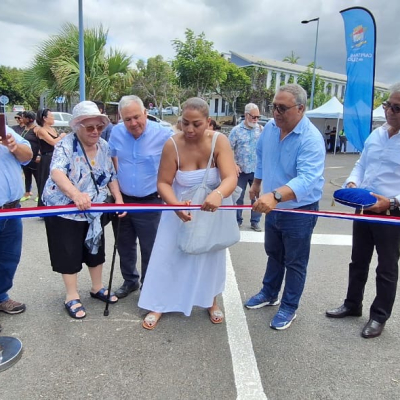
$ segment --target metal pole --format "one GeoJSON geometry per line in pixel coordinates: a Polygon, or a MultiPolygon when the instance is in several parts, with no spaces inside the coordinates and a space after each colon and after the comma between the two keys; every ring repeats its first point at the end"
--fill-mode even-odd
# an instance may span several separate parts
{"type": "Polygon", "coordinates": [[[300,21],[304,24],[308,24],[306,23],[317,21],[316,38],[315,42],[314,57],[313,68],[312,85],[311,90],[310,105],[310,109],[311,111],[314,107],[314,101],[315,81],[316,70],[317,50],[318,39],[319,27],[319,17],[310,20],[300,21]]]}
{"type": "Polygon", "coordinates": [[[314,101],[315,81],[316,70],[317,50],[318,39],[319,25],[319,19],[318,17],[317,22],[316,39],[315,44],[314,57],[313,74],[312,81],[311,96],[310,103],[310,107],[311,111],[313,109],[314,101]]]}
{"type": "Polygon", "coordinates": [[[85,88],[85,71],[84,48],[84,39],[83,16],[83,10],[82,1],[84,0],[79,0],[79,71],[80,75],[79,77],[80,97],[80,101],[84,101],[86,99],[85,88]]]}

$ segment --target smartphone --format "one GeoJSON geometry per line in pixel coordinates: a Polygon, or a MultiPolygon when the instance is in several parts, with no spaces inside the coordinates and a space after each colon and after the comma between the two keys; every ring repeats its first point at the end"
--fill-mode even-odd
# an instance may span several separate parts
{"type": "Polygon", "coordinates": [[[6,140],[6,129],[5,120],[5,116],[4,114],[0,114],[0,136],[3,142],[4,141],[6,140]]]}

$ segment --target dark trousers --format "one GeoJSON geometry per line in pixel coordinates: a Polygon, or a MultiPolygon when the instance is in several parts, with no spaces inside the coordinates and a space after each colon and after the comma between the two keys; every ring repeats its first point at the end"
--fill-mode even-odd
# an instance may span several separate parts
{"type": "MultiPolygon", "coordinates": [[[[136,284],[139,280],[139,273],[136,266],[137,260],[137,242],[139,240],[141,256],[141,275],[140,282],[143,284],[156,235],[161,216],[161,212],[132,212],[120,220],[119,237],[117,246],[120,259],[120,266],[122,275],[125,281],[131,285],[136,284]]],[[[161,204],[162,200],[155,194],[141,198],[129,196],[122,194],[125,203],[148,204],[161,204]]],[[[115,236],[117,225],[117,220],[113,219],[112,223],[115,236]]]]}
{"type": "Polygon", "coordinates": [[[39,177],[38,198],[39,196],[38,202],[38,206],[44,206],[44,204],[42,200],[42,196],[45,185],[49,176],[52,157],[53,152],[49,152],[47,153],[43,153],[41,156],[41,162],[40,160],[38,171],[39,177]]]}
{"type": "MultiPolygon", "coordinates": [[[[376,296],[370,308],[370,318],[382,323],[390,317],[395,299],[398,276],[398,262],[400,255],[400,226],[394,225],[354,221],[353,224],[353,243],[351,261],[349,265],[349,282],[347,296],[345,301],[345,305],[350,308],[358,308],[362,306],[365,285],[368,278],[369,268],[373,252],[375,246],[378,257],[378,265],[376,269],[376,296]]],[[[400,212],[398,211],[393,215],[400,216],[400,212]]]]}
{"type": "MultiPolygon", "coordinates": [[[[254,173],[248,173],[240,172],[238,179],[238,185],[242,190],[239,198],[236,203],[238,205],[244,205],[244,198],[246,190],[247,185],[252,186],[254,178],[254,173]]],[[[261,213],[256,212],[251,209],[251,216],[250,221],[253,225],[253,223],[259,223],[261,218],[261,213]]],[[[237,210],[237,221],[241,224],[243,220],[242,215],[243,210],[237,210]]],[[[255,200],[251,200],[251,204],[254,204],[255,200]]]]}
{"type": "Polygon", "coordinates": [[[10,219],[1,219],[0,222],[0,303],[8,300],[9,297],[7,292],[12,288],[15,273],[20,260],[22,245],[22,222],[20,218],[12,218],[10,219]]]}
{"type": "MultiPolygon", "coordinates": [[[[317,216],[313,215],[294,214],[279,212],[272,212],[266,215],[265,230],[265,240],[264,247],[268,257],[267,266],[263,281],[263,286],[262,291],[266,298],[277,299],[285,276],[285,284],[280,309],[288,312],[293,313],[297,310],[305,284],[311,245],[311,239],[313,231],[317,221],[317,216]]],[[[304,210],[318,210],[319,206],[318,202],[297,208],[304,210]]]]}
{"type": "Polygon", "coordinates": [[[36,168],[31,168],[32,161],[31,163],[27,165],[22,167],[24,175],[25,181],[25,192],[27,193],[31,192],[32,186],[32,177],[34,177],[38,190],[39,188],[39,177],[38,173],[37,164],[33,166],[36,168]]]}

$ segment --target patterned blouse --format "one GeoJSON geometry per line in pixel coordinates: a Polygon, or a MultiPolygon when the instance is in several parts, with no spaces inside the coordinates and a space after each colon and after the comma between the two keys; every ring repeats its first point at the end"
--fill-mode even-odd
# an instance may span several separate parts
{"type": "MultiPolygon", "coordinates": [[[[55,145],[54,151],[50,168],[50,173],[54,170],[59,170],[65,173],[74,186],[81,192],[88,193],[93,203],[103,203],[108,194],[107,185],[110,181],[114,181],[117,177],[111,158],[108,143],[103,139],[99,138],[97,145],[97,153],[95,159],[90,161],[99,192],[98,194],[90,173],[90,169],[77,138],[72,132],[55,145]]],[[[48,206],[73,204],[73,201],[63,193],[52,179],[50,175],[46,182],[42,197],[44,204],[48,206]]],[[[73,214],[61,215],[64,218],[80,221],[91,221],[86,212],[85,213],[73,214]]]]}

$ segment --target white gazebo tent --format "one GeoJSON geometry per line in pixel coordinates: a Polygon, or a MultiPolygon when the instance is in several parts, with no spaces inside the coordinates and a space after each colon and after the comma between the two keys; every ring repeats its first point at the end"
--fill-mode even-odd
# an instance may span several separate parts
{"type": "Polygon", "coordinates": [[[311,119],[314,124],[320,131],[323,136],[327,126],[336,124],[336,132],[334,152],[336,151],[336,145],[338,138],[338,134],[342,128],[343,124],[343,106],[338,99],[334,96],[327,102],[321,106],[315,109],[306,112],[306,116],[311,119]]]}
{"type": "Polygon", "coordinates": [[[386,119],[384,110],[382,106],[383,105],[381,105],[374,110],[373,111],[373,121],[376,122],[386,122],[386,119]]]}

